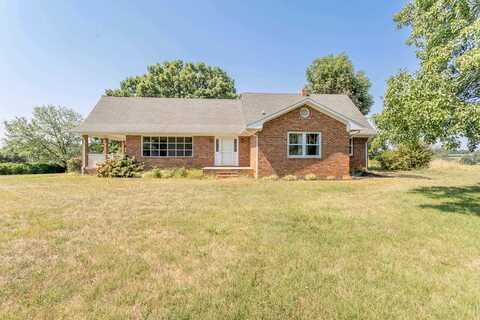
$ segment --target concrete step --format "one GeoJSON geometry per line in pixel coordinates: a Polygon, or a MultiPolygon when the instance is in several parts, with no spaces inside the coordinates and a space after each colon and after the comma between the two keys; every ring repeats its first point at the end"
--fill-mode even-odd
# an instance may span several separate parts
{"type": "Polygon", "coordinates": [[[234,174],[228,175],[217,174],[216,177],[216,178],[221,179],[236,178],[240,177],[239,176],[238,174],[234,174]]]}
{"type": "Polygon", "coordinates": [[[220,178],[231,178],[243,176],[253,176],[253,171],[252,169],[248,167],[238,168],[227,167],[223,168],[219,167],[207,167],[203,169],[205,175],[211,175],[220,178]]]}

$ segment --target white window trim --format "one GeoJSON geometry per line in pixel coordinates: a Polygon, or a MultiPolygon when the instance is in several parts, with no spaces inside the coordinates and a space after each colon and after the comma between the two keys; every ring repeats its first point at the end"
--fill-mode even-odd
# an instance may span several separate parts
{"type": "Polygon", "coordinates": [[[354,143],[353,139],[355,138],[351,137],[349,139],[349,156],[351,156],[351,158],[354,154],[354,143]]]}
{"type": "MultiPolygon", "coordinates": [[[[141,149],[140,153],[141,157],[146,158],[158,158],[162,159],[169,158],[176,158],[180,159],[187,158],[193,158],[194,156],[194,136],[173,135],[147,135],[143,136],[142,134],[141,139],[141,149]],[[155,137],[159,137],[157,138],[163,137],[167,137],[167,138],[171,137],[175,137],[192,138],[192,155],[190,156],[168,156],[168,150],[167,152],[167,156],[144,156],[143,149],[144,141],[144,137],[151,137],[149,138],[155,137]]],[[[167,143],[168,145],[168,140],[167,143]]]]}
{"type": "Polygon", "coordinates": [[[322,136],[321,132],[310,132],[294,131],[291,131],[287,132],[287,158],[292,158],[303,159],[314,158],[321,159],[322,157],[322,136]],[[318,143],[319,151],[319,155],[306,155],[306,135],[309,134],[318,134],[319,136],[319,145],[318,143]],[[302,136],[302,147],[303,155],[290,155],[289,151],[290,141],[290,134],[301,134],[302,136]]]}

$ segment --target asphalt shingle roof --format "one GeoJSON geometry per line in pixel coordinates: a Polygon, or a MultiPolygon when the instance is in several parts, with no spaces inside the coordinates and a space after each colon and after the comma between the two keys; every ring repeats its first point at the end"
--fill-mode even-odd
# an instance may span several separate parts
{"type": "MultiPolygon", "coordinates": [[[[290,106],[306,98],[298,94],[256,93],[245,93],[240,95],[240,99],[193,99],[171,98],[119,97],[103,96],[80,126],[74,131],[85,134],[121,134],[172,133],[209,134],[222,133],[239,134],[245,131],[247,125],[290,106]]],[[[362,127],[360,134],[374,134],[376,132],[347,95],[321,95],[313,94],[308,97],[317,103],[335,111],[362,127]]]]}

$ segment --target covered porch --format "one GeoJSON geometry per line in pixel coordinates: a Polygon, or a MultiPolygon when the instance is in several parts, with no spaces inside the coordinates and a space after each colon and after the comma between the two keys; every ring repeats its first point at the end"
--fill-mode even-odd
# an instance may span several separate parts
{"type": "Polygon", "coordinates": [[[82,144],[81,149],[82,166],[81,170],[82,174],[90,174],[95,173],[97,164],[99,164],[109,160],[121,157],[125,154],[125,143],[126,137],[119,135],[82,135],[82,144]],[[112,147],[112,142],[116,143],[116,147],[112,147]],[[93,141],[95,140],[100,142],[93,141]]]}

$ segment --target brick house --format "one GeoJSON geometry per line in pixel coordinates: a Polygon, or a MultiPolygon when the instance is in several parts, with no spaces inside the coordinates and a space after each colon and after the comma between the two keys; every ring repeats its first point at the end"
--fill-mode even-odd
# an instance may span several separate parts
{"type": "Polygon", "coordinates": [[[344,178],[352,171],[367,168],[367,141],[377,133],[348,97],[344,95],[309,95],[305,90],[298,94],[244,93],[237,99],[192,99],[170,98],[102,97],[86,119],[75,131],[83,136],[82,152],[83,172],[93,172],[97,163],[109,158],[108,141],[113,140],[120,141],[122,152],[143,162],[147,168],[158,167],[189,167],[202,168],[206,173],[235,172],[261,177],[275,174],[281,176],[290,174],[301,176],[311,173],[323,178],[344,178]],[[102,139],[104,147],[102,155],[89,153],[89,141],[93,136],[102,139]]]}

